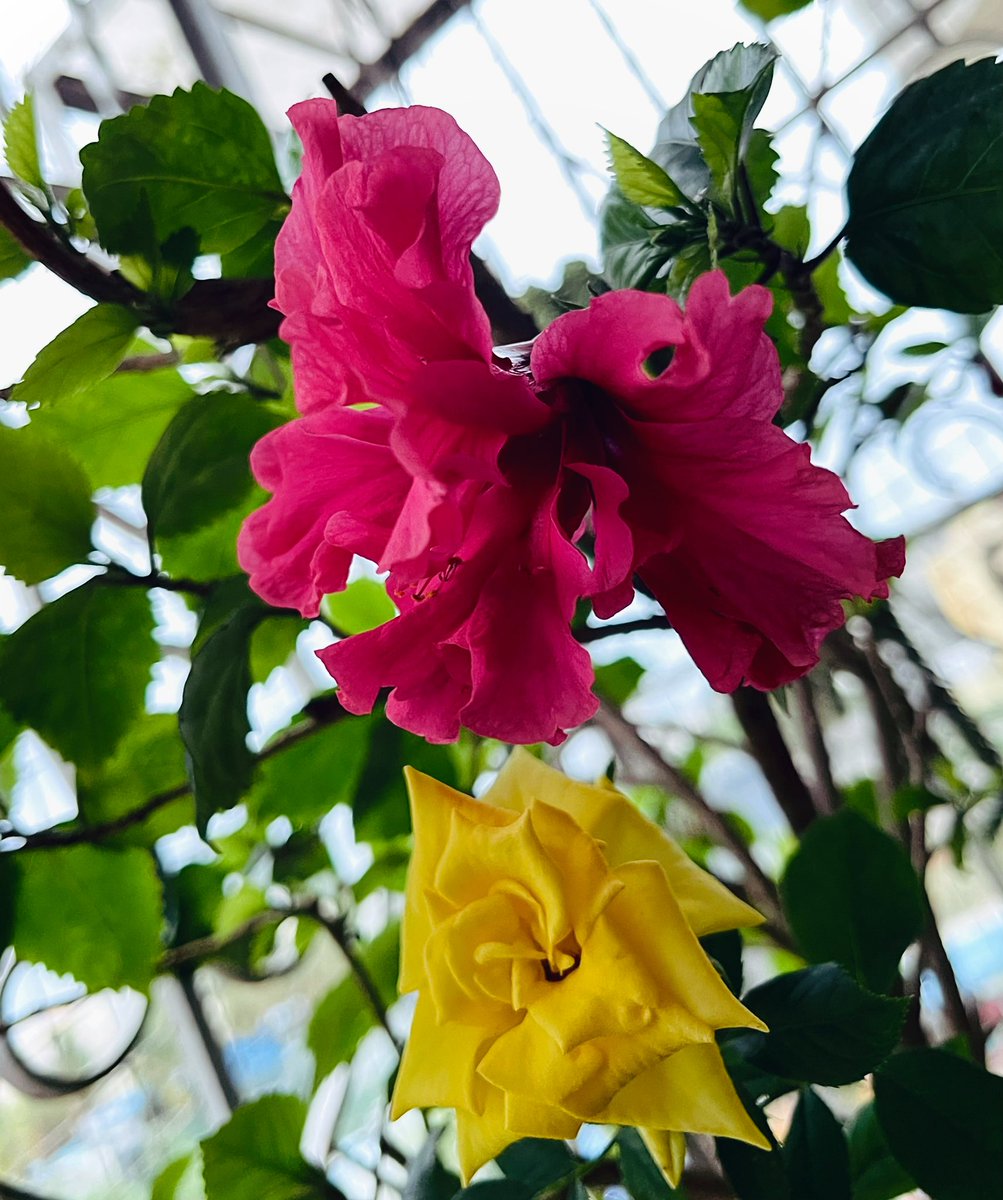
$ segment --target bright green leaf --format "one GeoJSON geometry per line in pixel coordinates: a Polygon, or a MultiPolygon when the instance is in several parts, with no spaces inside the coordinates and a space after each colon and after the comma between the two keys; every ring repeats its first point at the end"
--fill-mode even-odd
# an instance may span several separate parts
{"type": "Polygon", "coordinates": [[[12,938],[19,959],[42,963],[57,973],[71,973],[92,992],[107,988],[132,987],[145,993],[155,972],[161,948],[160,936],[162,917],[161,886],[153,857],[141,849],[118,849],[84,844],[70,847],[4,855],[0,869],[13,875],[5,887],[13,902],[12,938]]]}
{"type": "Polygon", "coordinates": [[[264,682],[276,668],[287,663],[296,650],[297,639],[306,626],[302,620],[294,616],[284,614],[267,618],[259,624],[252,635],[250,657],[251,674],[254,682],[264,682]]]}
{"type": "Polygon", "coordinates": [[[150,1200],[205,1200],[205,1191],[202,1183],[201,1156],[197,1151],[171,1162],[155,1179],[150,1200]]]}
{"type": "Polygon", "coordinates": [[[47,405],[66,400],[108,377],[120,364],[133,340],[139,321],[136,315],[124,307],[110,304],[100,304],[87,311],[63,331],[40,352],[12,393],[11,399],[28,405],[41,404],[47,405]]]}
{"type": "Polygon", "coordinates": [[[181,408],[168,426],[148,462],[142,485],[142,496],[152,538],[162,533],[167,536],[190,533],[241,502],[250,492],[253,484],[248,458],[255,443],[279,423],[278,418],[247,396],[223,392],[197,397],[181,408]]]}
{"type": "Polygon", "coordinates": [[[307,1108],[296,1096],[270,1095],[238,1108],[228,1123],[202,1143],[203,1169],[207,1200],[320,1200],[329,1200],[330,1191],[322,1174],[301,1157],[299,1146],[307,1108]]]}
{"type": "Polygon", "coordinates": [[[848,1146],[842,1128],[828,1107],[811,1088],[802,1090],[783,1149],[783,1153],[792,1191],[797,1200],[852,1200],[848,1146]]]}
{"type": "Polygon", "coordinates": [[[397,615],[397,609],[387,594],[385,583],[362,577],[353,582],[343,591],[326,596],[322,605],[324,613],[336,628],[347,634],[356,634],[374,629],[397,615]]]}
{"type": "Polygon", "coordinates": [[[861,988],[842,968],[832,963],[783,974],[749,991],[742,1002],[769,1026],[769,1033],[744,1032],[728,1039],[749,1061],[767,1071],[787,1079],[833,1086],[854,1082],[875,1069],[896,1047],[907,1001],[874,995],[861,988]]]}
{"type": "Polygon", "coordinates": [[[93,488],[114,487],[140,482],[147,462],[168,424],[181,405],[193,398],[192,390],[174,369],[148,372],[126,372],[118,373],[76,394],[60,405],[42,407],[32,413],[32,429],[45,438],[57,442],[78,461],[87,473],[93,488]]]}
{"type": "Polygon", "coordinates": [[[33,101],[31,94],[26,94],[22,100],[13,105],[3,125],[4,153],[11,171],[24,182],[39,188],[44,187],[44,179],[41,170],[33,101]]]}
{"type": "Polygon", "coordinates": [[[320,1001],[311,1020],[307,1037],[307,1043],[316,1060],[316,1079],[323,1079],[341,1063],[350,1061],[363,1038],[376,1025],[376,1018],[353,974],[349,975],[320,1001]]]}
{"type": "Polygon", "coordinates": [[[832,327],[848,324],[855,314],[848,301],[839,274],[840,255],[833,251],[812,274],[812,280],[823,307],[823,319],[826,325],[832,327]]]}
{"type": "Polygon", "coordinates": [[[876,1074],[874,1082],[876,1115],[893,1156],[924,1190],[937,1200],[987,1200],[998,1195],[1003,1172],[1003,1079],[942,1050],[921,1049],[903,1053],[889,1060],[876,1074]]]}
{"type": "Polygon", "coordinates": [[[168,537],[162,534],[158,535],[157,548],[165,571],[170,575],[206,582],[213,582],[233,575],[240,570],[236,555],[236,542],[241,527],[248,514],[268,500],[268,494],[255,485],[242,503],[228,510],[195,531],[168,537]]]}
{"type": "MultiPolygon", "coordinates": [[[[369,753],[371,733],[378,718],[346,716],[340,720],[307,736],[298,739],[285,749],[271,754],[262,763],[248,803],[263,822],[284,814],[298,827],[314,825],[337,803],[352,803],[369,753]]],[[[399,772],[403,759],[397,759],[392,767],[399,772]]]]}
{"type": "Polygon", "coordinates": [[[70,565],[86,561],[91,549],[90,529],[95,516],[91,496],[91,488],[83,472],[66,451],[33,436],[31,428],[16,429],[0,426],[0,469],[4,506],[3,520],[0,524],[0,562],[8,573],[28,584],[34,584],[54,576],[70,565]]]}
{"type": "Polygon", "coordinates": [[[209,637],[193,658],[179,713],[179,727],[188,753],[189,771],[195,794],[197,822],[201,830],[212,813],[232,806],[240,800],[251,784],[254,768],[254,759],[246,743],[249,726],[247,700],[251,682],[249,663],[250,638],[257,623],[266,613],[260,605],[249,604],[239,609],[209,637]]]}
{"type": "Polygon", "coordinates": [[[150,670],[158,654],[152,636],[153,622],[147,597],[143,589],[110,588],[97,579],[82,586],[42,608],[0,644],[0,699],[13,717],[36,729],[62,756],[84,768],[95,767],[112,754],[129,727],[141,713],[150,670]]]}
{"type": "Polygon", "coordinates": [[[156,796],[178,791],[183,792],[175,799],[156,807],[147,818],[116,835],[113,844],[150,846],[160,837],[194,821],[194,802],[187,790],[184,747],[179,735],[177,719],[172,715],[144,715],[123,737],[114,754],[95,771],[78,771],[77,790],[81,822],[89,826],[113,822],[138,809],[156,796]]]}
{"type": "Polygon", "coordinates": [[[968,65],[959,60],[914,83],[903,91],[857,152],[846,186],[849,210],[847,255],[868,281],[897,303],[980,313],[1003,301],[1003,257],[996,248],[1003,244],[1003,65],[989,58],[968,65]]]}
{"type": "Polygon", "coordinates": [[[4,226],[0,225],[0,282],[17,277],[34,261],[24,250],[20,244],[4,226]]]}
{"type": "Polygon", "coordinates": [[[659,164],[648,158],[626,141],[604,129],[612,172],[623,196],[634,204],[665,208],[678,206],[686,204],[686,199],[663,168],[659,164]]]}
{"type": "Polygon", "coordinates": [[[918,881],[906,854],[891,837],[848,808],[838,814],[817,820],[804,835],[800,848],[788,864],[781,885],[782,898],[798,945],[811,962],[837,961],[843,964],[868,988],[881,991],[889,987],[896,974],[900,956],[922,928],[923,912],[918,881]]]}
{"type": "Polygon", "coordinates": [[[268,131],[251,105],[234,95],[197,82],[189,92],[178,88],[171,96],[155,96],[148,105],[135,107],[126,114],[102,123],[97,141],[82,149],[83,187],[105,248],[120,254],[144,252],[148,234],[136,217],[148,205],[157,242],[161,244],[180,229],[192,228],[199,237],[201,252],[225,254],[256,238],[289,207],[277,173],[268,131]]]}
{"type": "Polygon", "coordinates": [[[772,21],[778,17],[791,14],[805,8],[813,0],[739,0],[740,5],[748,12],[766,22],[772,21]]]}
{"type": "Polygon", "coordinates": [[[620,707],[633,694],[645,670],[633,658],[625,657],[608,664],[595,667],[595,690],[599,695],[620,707]]]}

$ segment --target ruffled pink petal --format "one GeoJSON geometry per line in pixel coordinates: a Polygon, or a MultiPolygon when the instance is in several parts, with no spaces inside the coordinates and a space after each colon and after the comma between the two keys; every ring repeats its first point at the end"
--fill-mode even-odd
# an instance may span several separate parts
{"type": "Polygon", "coordinates": [[[376,409],[364,412],[336,409],[315,416],[297,419],[269,433],[255,446],[250,463],[258,481],[275,496],[246,519],[238,540],[238,558],[254,590],[270,604],[298,609],[305,616],[317,616],[322,595],[342,589],[354,554],[378,560],[398,518],[410,482],[389,450],[390,420],[376,409]]]}

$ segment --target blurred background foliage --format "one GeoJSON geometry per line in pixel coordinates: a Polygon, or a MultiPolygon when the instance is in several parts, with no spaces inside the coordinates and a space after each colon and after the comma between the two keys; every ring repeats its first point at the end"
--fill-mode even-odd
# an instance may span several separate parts
{"type": "MultiPolygon", "coordinates": [[[[396,995],[398,933],[410,832],[400,768],[407,763],[463,790],[483,791],[508,750],[472,735],[436,748],[374,716],[347,717],[312,651],[394,615],[383,588],[366,569],[311,622],[266,608],[248,589],[233,552],[241,519],[264,499],[246,467],[251,445],[294,412],[290,364],[271,309],[271,250],[297,164],[281,108],[328,85],[346,104],[443,103],[476,138],[502,175],[504,208],[479,246],[478,288],[501,342],[520,341],[606,287],[641,286],[683,297],[694,275],[718,264],[737,286],[767,283],[786,388],[782,423],[849,479],[866,533],[910,533],[910,567],[888,603],[852,613],[813,674],[779,694],[713,695],[645,596],[613,625],[582,619],[577,634],[594,652],[601,712],[551,758],[580,779],[608,774],[695,859],[764,911],[764,930],[709,939],[707,950],[772,1033],[731,1036],[722,1046],[730,1071],[784,1150],[773,1154],[691,1138],[685,1195],[887,1200],[921,1186],[936,1199],[994,1197],[1001,1171],[1003,942],[1000,488],[1003,483],[998,260],[978,244],[977,230],[998,232],[1002,137],[979,144],[979,113],[1000,110],[1001,69],[943,64],[998,51],[1003,25],[993,4],[716,1],[683,22],[638,3],[311,4],[55,1],[5,23],[5,164],[0,190],[1,349],[0,473],[6,502],[0,556],[0,984],[0,1196],[197,1198],[450,1197],[459,1189],[448,1127],[438,1143],[415,1113],[387,1128],[384,1106],[410,1010],[396,995]],[[926,224],[889,226],[888,162],[893,152],[926,224]],[[937,179],[955,184],[976,159],[984,173],[955,204],[938,208],[937,179]],[[894,96],[916,76],[928,77],[854,155],[894,96]],[[920,263],[895,268],[888,238],[911,239],[920,263]],[[949,150],[913,180],[907,168],[936,139],[949,150]],[[130,181],[151,166],[159,183],[138,190],[130,181]],[[831,244],[850,218],[846,255],[831,244]],[[956,290],[944,292],[944,245],[956,290]]],[[[498,1160],[496,1199],[624,1185],[637,1200],[671,1195],[635,1133],[587,1129],[577,1144],[520,1142],[498,1160]]]]}

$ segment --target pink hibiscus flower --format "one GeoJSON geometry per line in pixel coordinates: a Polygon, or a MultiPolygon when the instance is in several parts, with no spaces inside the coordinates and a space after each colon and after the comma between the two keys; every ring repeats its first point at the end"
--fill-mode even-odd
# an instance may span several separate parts
{"type": "Polygon", "coordinates": [[[301,417],[267,435],[252,454],[254,473],[274,498],[247,519],[238,548],[252,585],[269,602],[316,616],[322,595],[344,588],[353,556],[362,555],[384,570],[400,615],[376,630],[339,641],[320,652],[350,712],[368,712],[385,688],[389,718],[435,742],[454,740],[462,726],[512,743],[557,742],[595,711],[590,657],[569,631],[577,603],[588,598],[599,617],[610,617],[631,602],[636,575],[656,597],[712,687],[729,692],[744,682],[766,690],[804,675],[817,661],[823,637],[843,622],[842,599],[887,596],[887,579],[903,569],[902,539],[876,544],[854,530],[842,514],[852,503],[838,477],[810,462],[810,451],[772,424],[783,397],[776,351],[762,329],[771,307],[767,291],[752,286],[733,298],[720,272],[696,280],[684,314],[671,298],[634,291],[612,292],[557,320],[529,346],[492,349],[489,322],[473,291],[469,246],[498,206],[498,184],[488,162],[447,114],[418,107],[340,118],[331,100],[296,105],[291,114],[305,145],[304,170],[276,249],[277,301],[292,350],[301,417]],[[671,350],[671,363],[659,375],[647,368],[655,352],[671,350]]]}

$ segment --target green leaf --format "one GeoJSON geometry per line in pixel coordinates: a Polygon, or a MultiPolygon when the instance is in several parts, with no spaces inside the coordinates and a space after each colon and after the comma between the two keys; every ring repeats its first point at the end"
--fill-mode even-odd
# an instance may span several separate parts
{"type": "Polygon", "coordinates": [[[906,87],[857,152],[847,182],[849,215],[846,253],[866,279],[896,302],[979,314],[1003,300],[1003,257],[996,250],[1003,242],[1003,66],[988,58],[967,66],[960,60],[906,87]]]}
{"type": "Polygon", "coordinates": [[[101,124],[98,140],[82,150],[83,187],[105,248],[119,254],[143,253],[148,238],[136,216],[148,203],[157,242],[161,244],[180,229],[192,228],[199,237],[201,252],[225,254],[256,238],[289,208],[278,176],[268,132],[252,106],[235,95],[196,83],[189,92],[178,88],[171,96],[156,96],[147,104],[101,124]]]}
{"type": "Polygon", "coordinates": [[[791,14],[805,8],[813,0],[739,0],[741,7],[751,14],[766,22],[772,21],[778,17],[791,14]]]}
{"type": "MultiPolygon", "coordinates": [[[[533,1194],[526,1186],[514,1180],[506,1179],[488,1179],[474,1184],[457,1192],[452,1200],[532,1200],[533,1194]]],[[[573,1200],[578,1200],[577,1194],[573,1200]]]]}
{"type": "Polygon", "coordinates": [[[745,162],[745,168],[756,209],[756,215],[761,219],[769,219],[764,207],[771,196],[779,180],[777,165],[780,157],[774,146],[772,134],[759,128],[751,130],[745,162]]]}
{"type": "Polygon", "coordinates": [[[155,1179],[150,1200],[193,1200],[197,1197],[202,1200],[206,1197],[202,1183],[201,1156],[196,1152],[180,1158],[168,1165],[155,1179]]]}
{"type": "Polygon", "coordinates": [[[595,667],[595,689],[600,696],[620,706],[633,694],[645,670],[632,657],[624,657],[606,665],[595,667]]]}
{"type": "Polygon", "coordinates": [[[670,1185],[649,1152],[640,1134],[634,1128],[623,1128],[616,1138],[620,1153],[620,1162],[624,1185],[634,1200],[670,1200],[684,1194],[670,1185]]]}
{"type": "Polygon", "coordinates": [[[118,305],[99,304],[87,311],[62,332],[41,351],[25,373],[22,381],[14,387],[11,399],[31,406],[37,404],[56,404],[84,391],[107,377],[117,368],[132,343],[140,319],[132,312],[118,305]]]}
{"type": "Polygon", "coordinates": [[[46,405],[31,414],[31,428],[46,438],[59,443],[85,470],[93,488],[120,486],[140,482],[147,462],[168,424],[181,405],[193,398],[194,392],[174,370],[158,370],[150,372],[122,372],[92,386],[54,407],[46,405]]]}
{"type": "Polygon", "coordinates": [[[83,472],[66,451],[33,436],[31,429],[16,429],[0,426],[0,477],[3,481],[4,514],[0,527],[0,562],[10,574],[28,584],[34,584],[54,576],[70,565],[86,561],[91,549],[90,531],[94,516],[90,486],[83,472]]]}
{"type": "Polygon", "coordinates": [[[923,1049],[905,1052],[889,1060],[874,1076],[876,1114],[892,1154],[918,1184],[936,1200],[972,1200],[997,1196],[1003,1172],[1003,1079],[942,1050],[923,1049]]]}
{"type": "Polygon", "coordinates": [[[44,178],[41,171],[32,94],[26,94],[23,99],[12,107],[3,125],[4,153],[11,171],[24,182],[39,188],[44,188],[44,178]]]}
{"type": "Polygon", "coordinates": [[[811,1088],[802,1090],[783,1149],[783,1153],[792,1192],[800,1200],[852,1200],[848,1146],[841,1126],[826,1105],[811,1088]]]}
{"type": "Polygon", "coordinates": [[[719,1137],[715,1139],[718,1156],[739,1200],[801,1200],[791,1189],[782,1152],[766,1126],[765,1120],[758,1111],[753,1116],[771,1141],[772,1149],[768,1151],[741,1142],[719,1137]]]}
{"type": "Polygon", "coordinates": [[[839,264],[841,256],[836,252],[832,252],[812,274],[812,280],[823,306],[823,319],[826,325],[831,327],[849,324],[854,314],[842,286],[839,274],[839,264]]]}
{"type": "Polygon", "coordinates": [[[524,1185],[530,1193],[535,1194],[564,1178],[574,1171],[578,1162],[563,1141],[539,1138],[524,1138],[509,1146],[496,1156],[497,1165],[508,1179],[524,1185]]]}
{"type": "Polygon", "coordinates": [[[141,713],[150,670],[157,656],[148,597],[142,589],[109,588],[98,579],[82,586],[42,608],[0,644],[0,699],[13,717],[37,730],[62,756],[84,768],[95,767],[112,754],[125,733],[141,713]]]}
{"type": "Polygon", "coordinates": [[[809,960],[819,962],[835,960],[846,966],[862,984],[873,990],[884,990],[893,982],[902,952],[921,931],[923,911],[918,881],[906,854],[891,837],[848,808],[835,815],[815,821],[805,834],[799,849],[789,863],[781,883],[781,895],[798,945],[809,960]]]}
{"type": "Polygon", "coordinates": [[[306,1115],[306,1107],[296,1096],[270,1095],[237,1109],[227,1124],[202,1143],[203,1169],[207,1200],[314,1200],[326,1200],[331,1193],[322,1173],[304,1161],[298,1148],[306,1115]]]}
{"type": "Polygon", "coordinates": [[[600,210],[600,241],[603,257],[604,276],[614,288],[648,288],[670,257],[669,252],[655,240],[663,228],[646,215],[643,209],[626,199],[617,187],[612,187],[600,210]]]}
{"type": "MultiPolygon", "coordinates": [[[[367,761],[357,785],[353,809],[356,836],[363,840],[387,840],[410,831],[410,815],[401,767],[405,763],[451,787],[456,787],[458,783],[456,765],[449,747],[429,744],[422,739],[397,727],[380,715],[369,719],[373,722],[367,761]]],[[[363,718],[353,718],[356,725],[363,718]]]]}
{"type": "MultiPolygon", "coordinates": [[[[408,1176],[401,1194],[401,1200],[450,1200],[450,1197],[464,1195],[463,1191],[457,1192],[458,1179],[443,1168],[438,1158],[437,1148],[441,1130],[430,1133],[421,1149],[411,1162],[408,1176]]],[[[505,1181],[494,1181],[500,1183],[505,1181]]]]}
{"type": "Polygon", "coordinates": [[[914,812],[925,812],[931,808],[945,803],[944,797],[939,796],[922,785],[905,785],[896,792],[892,798],[892,811],[897,822],[905,820],[914,812]]]}
{"type": "Polygon", "coordinates": [[[723,975],[725,981],[734,994],[740,995],[743,985],[743,942],[741,933],[737,928],[703,936],[700,940],[701,945],[723,975]]]}
{"type": "Polygon", "coordinates": [[[625,198],[635,204],[666,208],[685,205],[686,198],[661,166],[647,157],[627,142],[608,130],[604,130],[606,137],[611,169],[621,192],[625,198]]]}
{"type": "Polygon", "coordinates": [[[161,886],[153,857],[143,850],[85,845],[9,854],[0,858],[0,873],[10,873],[4,889],[13,901],[12,942],[20,959],[42,963],[57,973],[70,973],[91,991],[128,986],[145,993],[154,975],[161,948],[161,886]]]}
{"type": "Polygon", "coordinates": [[[193,532],[169,537],[161,533],[158,537],[157,548],[164,568],[170,575],[206,582],[212,582],[236,574],[240,569],[236,555],[236,542],[241,527],[247,515],[268,500],[268,493],[255,485],[243,503],[227,511],[193,532]]]}
{"type": "Polygon", "coordinates": [[[397,609],[387,594],[385,583],[362,577],[353,582],[343,591],[326,596],[323,601],[323,612],[337,628],[347,634],[355,634],[368,631],[383,624],[397,615],[397,609]]]}
{"type": "MultiPolygon", "coordinates": [[[[176,718],[170,714],[146,715],[126,733],[112,756],[97,771],[79,771],[77,783],[78,803],[82,823],[91,826],[112,822],[141,807],[153,797],[186,788],[185,756],[176,718]]],[[[151,846],[158,838],[194,821],[194,803],[190,793],[157,807],[146,819],[125,829],[105,844],[151,846]]]]}
{"type": "Polygon", "coordinates": [[[870,994],[859,986],[841,967],[828,963],[779,976],[748,992],[742,1002],[769,1026],[768,1034],[755,1031],[728,1038],[727,1046],[739,1049],[749,1061],[769,1072],[788,1079],[833,1086],[854,1082],[875,1069],[896,1047],[907,1001],[870,994]]]}
{"type": "MultiPolygon", "coordinates": [[[[338,721],[296,741],[287,748],[271,755],[262,764],[248,803],[261,820],[268,821],[280,815],[286,815],[296,827],[312,826],[338,803],[352,803],[369,753],[371,732],[378,718],[346,716],[338,721]]],[[[399,773],[403,760],[399,759],[392,765],[399,773]]]]}
{"type": "Polygon", "coordinates": [[[282,614],[266,618],[255,630],[251,642],[250,663],[253,682],[264,682],[276,668],[285,665],[295,652],[299,635],[306,627],[305,622],[293,615],[282,614]]]}
{"type": "Polygon", "coordinates": [[[251,684],[249,661],[250,641],[254,628],[267,612],[259,604],[249,604],[240,608],[208,638],[193,658],[179,713],[179,727],[188,755],[189,772],[195,795],[197,824],[202,831],[212,812],[230,807],[241,799],[251,784],[255,760],[245,742],[250,728],[246,702],[251,684]]]}
{"type": "Polygon", "coordinates": [[[17,277],[35,260],[28,254],[5,226],[0,226],[0,281],[17,277]]]}
{"type": "Polygon", "coordinates": [[[320,1001],[311,1020],[306,1041],[316,1060],[316,1078],[323,1079],[341,1063],[350,1061],[363,1038],[376,1023],[376,1019],[354,975],[350,974],[320,1001]]]}
{"type": "Polygon", "coordinates": [[[850,1164],[853,1200],[892,1200],[916,1188],[914,1181],[892,1155],[882,1131],[872,1102],[859,1109],[848,1131],[850,1164]]]}
{"type": "Polygon", "coordinates": [[[176,413],[150,458],[143,478],[142,496],[152,538],[161,533],[168,536],[191,532],[209,523],[214,518],[239,504],[250,492],[253,484],[248,458],[255,443],[279,423],[279,419],[248,396],[222,392],[194,398],[176,413]]]}
{"type": "Polygon", "coordinates": [[[900,352],[911,357],[926,357],[940,352],[948,348],[948,344],[940,340],[936,341],[930,341],[906,347],[900,352]]]}

